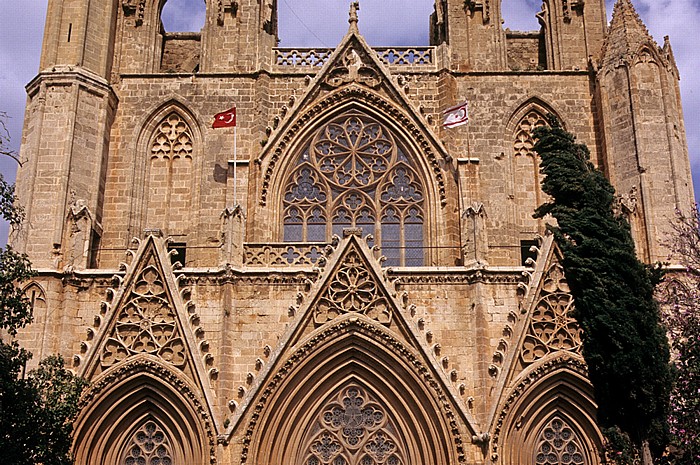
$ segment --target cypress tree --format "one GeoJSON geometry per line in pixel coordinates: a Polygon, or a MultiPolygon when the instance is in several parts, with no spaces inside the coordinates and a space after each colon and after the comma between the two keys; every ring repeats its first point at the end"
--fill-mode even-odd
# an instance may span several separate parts
{"type": "MultiPolygon", "coordinates": [[[[603,174],[593,166],[587,146],[576,143],[573,135],[563,130],[556,119],[550,115],[550,127],[538,128],[534,134],[538,140],[534,149],[540,155],[543,178],[542,190],[552,198],[536,210],[535,217],[541,218],[549,214],[557,220],[557,226],[549,226],[563,253],[563,266],[575,303],[575,317],[583,329],[583,352],[598,405],[598,419],[610,446],[619,453],[628,438],[639,452],[647,442],[655,456],[659,456],[667,444],[666,423],[673,380],[666,332],[660,321],[659,308],[653,296],[654,290],[662,275],[658,269],[644,264],[637,259],[628,221],[614,213],[615,190],[603,174]]],[[[622,456],[620,462],[627,462],[622,456]]]]}

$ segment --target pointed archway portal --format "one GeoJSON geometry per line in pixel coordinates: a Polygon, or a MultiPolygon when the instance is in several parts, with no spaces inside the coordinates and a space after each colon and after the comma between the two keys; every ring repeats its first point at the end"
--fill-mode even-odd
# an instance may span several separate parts
{"type": "Polygon", "coordinates": [[[461,442],[454,434],[454,419],[447,418],[444,411],[446,399],[438,395],[437,383],[416,356],[386,330],[365,318],[354,315],[342,318],[324,331],[311,338],[295,355],[304,358],[287,374],[284,366],[275,378],[281,381],[278,388],[259,404],[260,417],[247,439],[250,451],[246,455],[247,463],[275,465],[289,464],[308,465],[402,465],[447,464],[460,462],[457,442],[461,442]],[[313,351],[308,357],[303,356],[307,350],[313,351]]]}

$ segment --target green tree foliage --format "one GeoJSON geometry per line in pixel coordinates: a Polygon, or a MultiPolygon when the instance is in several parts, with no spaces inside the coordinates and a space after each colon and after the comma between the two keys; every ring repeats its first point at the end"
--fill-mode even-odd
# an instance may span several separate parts
{"type": "Polygon", "coordinates": [[[669,419],[673,446],[669,461],[675,465],[696,465],[700,462],[700,235],[698,211],[696,207],[690,215],[685,215],[678,211],[678,220],[674,225],[675,233],[671,245],[674,256],[685,267],[685,273],[669,282],[661,294],[662,300],[666,306],[665,319],[668,327],[677,375],[674,389],[671,396],[671,413],[669,419]]]}
{"type": "Polygon", "coordinates": [[[661,324],[659,310],[653,296],[654,290],[661,277],[659,271],[637,260],[628,222],[614,213],[615,197],[614,189],[604,175],[592,165],[587,147],[576,143],[574,136],[562,129],[554,117],[550,117],[551,127],[538,128],[534,133],[538,140],[535,149],[541,158],[541,170],[544,175],[542,189],[553,199],[538,208],[534,216],[541,218],[549,214],[557,220],[557,226],[550,227],[563,253],[563,265],[576,305],[575,316],[583,329],[583,351],[599,408],[598,421],[606,430],[606,436],[612,448],[623,454],[615,459],[621,464],[631,459],[625,455],[627,437],[638,450],[647,442],[657,457],[664,450],[667,442],[666,425],[670,392],[673,378],[669,360],[669,348],[665,330],[661,324]]]}
{"type": "MultiPolygon", "coordinates": [[[[38,368],[25,375],[24,369],[32,354],[21,348],[14,338],[18,331],[32,321],[32,305],[18,286],[35,275],[27,256],[16,252],[8,246],[0,251],[0,451],[3,463],[18,465],[67,465],[72,463],[70,452],[72,425],[78,411],[78,399],[86,383],[66,369],[61,356],[51,356],[41,361],[38,368]]],[[[23,212],[15,203],[14,186],[8,184],[0,174],[0,216],[13,227],[17,227],[23,219],[23,212]]],[[[0,137],[0,154],[11,154],[6,145],[7,138],[0,137]]],[[[4,121],[0,113],[0,129],[4,129],[4,121]]]]}

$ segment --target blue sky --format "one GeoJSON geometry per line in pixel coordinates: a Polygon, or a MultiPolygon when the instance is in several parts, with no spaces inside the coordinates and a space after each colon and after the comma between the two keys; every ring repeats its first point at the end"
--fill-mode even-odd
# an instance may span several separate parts
{"type": "MultiPolygon", "coordinates": [[[[0,18],[0,110],[7,112],[10,117],[9,124],[13,147],[19,148],[26,95],[24,87],[38,72],[41,43],[46,12],[47,0],[3,0],[0,18]]],[[[687,133],[696,192],[700,192],[700,72],[700,50],[696,45],[700,21],[700,0],[632,0],[656,41],[662,44],[664,35],[670,35],[675,56],[681,72],[681,86],[687,133]]],[[[338,44],[347,29],[349,0],[278,0],[280,45],[305,47],[316,46],[332,47],[338,44]]],[[[360,30],[371,45],[425,45],[428,41],[428,17],[433,8],[433,0],[361,0],[360,30]]],[[[168,0],[163,12],[163,21],[168,31],[199,31],[204,23],[204,0],[168,0]]],[[[540,8],[541,0],[503,0],[505,26],[515,30],[533,30],[538,28],[534,15],[540,8]]],[[[0,158],[0,170],[7,179],[14,180],[16,168],[14,160],[0,158]]],[[[7,233],[5,228],[0,227],[0,243],[4,243],[7,233]]],[[[612,12],[613,0],[606,0],[608,15],[612,12]]]]}

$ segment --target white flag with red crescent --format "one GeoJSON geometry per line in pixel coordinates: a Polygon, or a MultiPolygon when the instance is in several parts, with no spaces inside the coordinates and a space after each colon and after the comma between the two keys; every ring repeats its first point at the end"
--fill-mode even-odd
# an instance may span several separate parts
{"type": "Polygon", "coordinates": [[[465,100],[465,102],[459,105],[449,108],[443,112],[444,116],[444,120],[443,125],[446,128],[451,128],[463,125],[468,123],[468,104],[465,100]]]}

